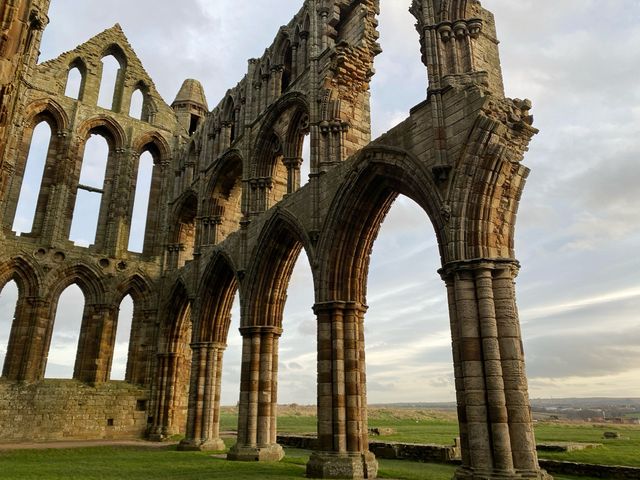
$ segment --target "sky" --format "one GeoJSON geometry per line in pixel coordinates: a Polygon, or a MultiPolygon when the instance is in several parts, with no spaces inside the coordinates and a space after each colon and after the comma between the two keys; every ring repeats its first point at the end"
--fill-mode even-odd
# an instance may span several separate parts
{"type": "MultiPolygon", "coordinates": [[[[532,99],[537,134],[524,161],[531,171],[520,206],[516,231],[516,255],[522,266],[516,286],[532,398],[607,396],[640,396],[640,227],[640,2],[636,0],[483,0],[483,5],[495,14],[507,97],[532,99]]],[[[170,104],[185,77],[202,81],[211,108],[244,76],[249,58],[260,56],[279,30],[301,8],[302,0],[136,0],[52,0],[51,22],[44,35],[41,60],[52,59],[119,21],[163,98],[170,104]]],[[[391,210],[374,245],[368,282],[369,310],[365,319],[368,393],[369,403],[453,401],[455,397],[444,285],[436,273],[439,266],[435,235],[427,217],[412,201],[401,196],[391,210]]],[[[408,116],[410,108],[425,99],[427,83],[413,18],[407,11],[411,0],[381,0],[380,37],[383,52],[375,61],[376,74],[371,84],[374,138],[408,116]]],[[[303,253],[296,266],[288,292],[280,354],[279,403],[315,403],[315,327],[311,273],[303,253]]],[[[74,358],[73,320],[81,310],[82,296],[72,290],[58,315],[56,330],[62,339],[49,356],[57,372],[69,372],[74,358]]],[[[222,404],[237,403],[241,345],[236,308],[224,363],[222,404]]],[[[5,348],[16,289],[9,283],[0,296],[0,351],[5,348]]],[[[131,314],[130,300],[121,307],[120,344],[126,346],[126,316],[131,314]]],[[[114,379],[123,374],[126,347],[114,362],[114,379]]]]}

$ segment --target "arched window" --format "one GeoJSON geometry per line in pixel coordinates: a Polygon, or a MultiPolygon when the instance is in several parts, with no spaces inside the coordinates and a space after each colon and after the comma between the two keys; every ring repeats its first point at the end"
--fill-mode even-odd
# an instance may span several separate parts
{"type": "Polygon", "coordinates": [[[135,190],[135,196],[131,221],[128,250],[134,252],[142,252],[143,249],[149,204],[154,163],[153,157],[149,151],[145,151],[140,157],[138,167],[138,172],[135,190]]]}
{"type": "Polygon", "coordinates": [[[84,308],[85,299],[82,290],[74,284],[66,288],[59,298],[54,321],[53,331],[49,348],[45,373],[45,378],[64,378],[69,379],[73,377],[84,308]]]}
{"type": "Polygon", "coordinates": [[[70,239],[78,245],[89,246],[95,242],[98,220],[103,193],[104,181],[109,151],[109,146],[106,140],[100,135],[92,134],[86,144],[71,227],[70,239]]]}
{"type": "Polygon", "coordinates": [[[144,98],[144,94],[140,88],[137,88],[133,93],[131,98],[131,102],[129,112],[129,116],[136,119],[144,120],[143,115],[144,98]]]}
{"type": "Polygon", "coordinates": [[[98,102],[98,106],[108,109],[113,109],[116,102],[115,96],[117,91],[117,85],[119,73],[121,66],[117,59],[112,55],[107,55],[102,60],[102,76],[99,93],[98,102]]]}
{"type": "Polygon", "coordinates": [[[19,295],[19,291],[15,281],[9,281],[0,292],[0,366],[3,366],[5,361],[10,333],[16,310],[19,295]]]}
{"type": "Polygon", "coordinates": [[[13,230],[18,234],[31,231],[35,215],[40,188],[42,181],[45,165],[51,139],[51,128],[45,120],[38,124],[34,130],[25,167],[20,193],[13,225],[13,230]]]}
{"type": "Polygon", "coordinates": [[[306,133],[303,138],[302,153],[302,162],[300,168],[300,187],[301,187],[308,183],[309,179],[311,162],[310,141],[310,134],[306,133]]]}
{"type": "Polygon", "coordinates": [[[83,75],[78,67],[74,67],[69,70],[65,91],[65,96],[76,99],[80,99],[80,95],[83,79],[83,75]]]}
{"type": "Polygon", "coordinates": [[[132,296],[128,295],[121,301],[117,322],[117,327],[112,358],[110,380],[123,380],[125,379],[132,323],[134,308],[134,304],[132,296]]]}

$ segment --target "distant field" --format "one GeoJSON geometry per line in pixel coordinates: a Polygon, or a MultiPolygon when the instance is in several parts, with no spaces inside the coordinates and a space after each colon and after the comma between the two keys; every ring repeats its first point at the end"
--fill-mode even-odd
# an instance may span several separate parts
{"type": "MultiPolygon", "coordinates": [[[[599,448],[566,453],[544,452],[539,455],[543,458],[609,465],[622,465],[640,467],[640,426],[620,425],[601,425],[581,423],[538,422],[535,427],[537,442],[565,442],[598,443],[603,445],[599,448]],[[604,431],[615,431],[620,433],[621,439],[603,439],[604,431]]],[[[369,427],[394,428],[395,434],[378,437],[383,440],[413,443],[428,443],[451,445],[454,438],[458,436],[458,427],[454,412],[448,411],[373,408],[369,409],[369,427]]],[[[312,433],[316,431],[315,407],[288,406],[279,408],[278,431],[282,433],[312,433]]],[[[223,430],[236,430],[237,418],[234,409],[224,408],[221,421],[223,430]]]]}

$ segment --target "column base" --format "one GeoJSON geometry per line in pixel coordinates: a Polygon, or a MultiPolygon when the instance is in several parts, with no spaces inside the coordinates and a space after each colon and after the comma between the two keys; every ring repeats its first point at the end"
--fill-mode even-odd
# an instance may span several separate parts
{"type": "Polygon", "coordinates": [[[238,461],[257,461],[261,462],[266,461],[280,461],[284,456],[284,449],[278,444],[274,444],[263,447],[240,446],[237,444],[232,447],[227,455],[227,460],[238,461]]]}
{"type": "Polygon", "coordinates": [[[307,464],[306,473],[308,478],[349,479],[372,479],[377,478],[378,463],[373,453],[368,451],[361,453],[313,452],[307,464]]]}
{"type": "Polygon", "coordinates": [[[218,438],[204,441],[183,439],[177,446],[177,450],[182,451],[224,451],[226,447],[222,439],[218,438]]]}
{"type": "Polygon", "coordinates": [[[484,470],[461,467],[456,470],[453,479],[456,480],[525,480],[553,480],[553,477],[544,470],[541,469],[536,471],[511,471],[489,470],[484,470]]]}
{"type": "Polygon", "coordinates": [[[167,440],[167,435],[160,433],[155,432],[153,433],[149,433],[147,436],[147,440],[153,442],[162,442],[167,440]]]}

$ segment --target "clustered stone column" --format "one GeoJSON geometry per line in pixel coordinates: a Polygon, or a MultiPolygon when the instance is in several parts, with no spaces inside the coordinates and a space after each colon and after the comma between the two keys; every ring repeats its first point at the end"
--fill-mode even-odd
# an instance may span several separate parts
{"type": "Polygon", "coordinates": [[[233,446],[228,455],[228,459],[248,461],[276,461],[283,458],[284,452],[281,446],[277,444],[277,385],[278,363],[278,342],[283,329],[273,326],[252,326],[240,328],[243,339],[243,344],[237,444],[233,446]]]}
{"type": "Polygon", "coordinates": [[[451,325],[456,387],[462,451],[462,465],[455,475],[459,479],[527,478],[547,478],[547,473],[539,469],[524,364],[524,356],[519,322],[515,299],[514,279],[518,269],[515,261],[479,261],[450,263],[441,272],[447,286],[451,325]]]}
{"type": "Polygon", "coordinates": [[[364,315],[367,307],[355,302],[327,302],[314,305],[318,326],[318,449],[312,455],[307,465],[307,476],[314,478],[376,478],[378,465],[374,455],[368,449],[367,408],[364,339],[364,315]]]}
{"type": "Polygon", "coordinates": [[[148,437],[150,441],[161,441],[175,433],[179,433],[179,429],[174,428],[171,422],[175,408],[175,400],[177,393],[177,377],[180,373],[180,362],[183,356],[175,352],[158,353],[156,366],[157,378],[157,383],[154,387],[153,396],[154,413],[151,428],[150,426],[148,437]]]}
{"type": "Polygon", "coordinates": [[[219,413],[223,356],[226,345],[218,342],[203,342],[191,344],[192,352],[192,364],[186,437],[180,442],[178,449],[183,451],[192,450],[225,450],[225,445],[219,435],[219,413]]]}

